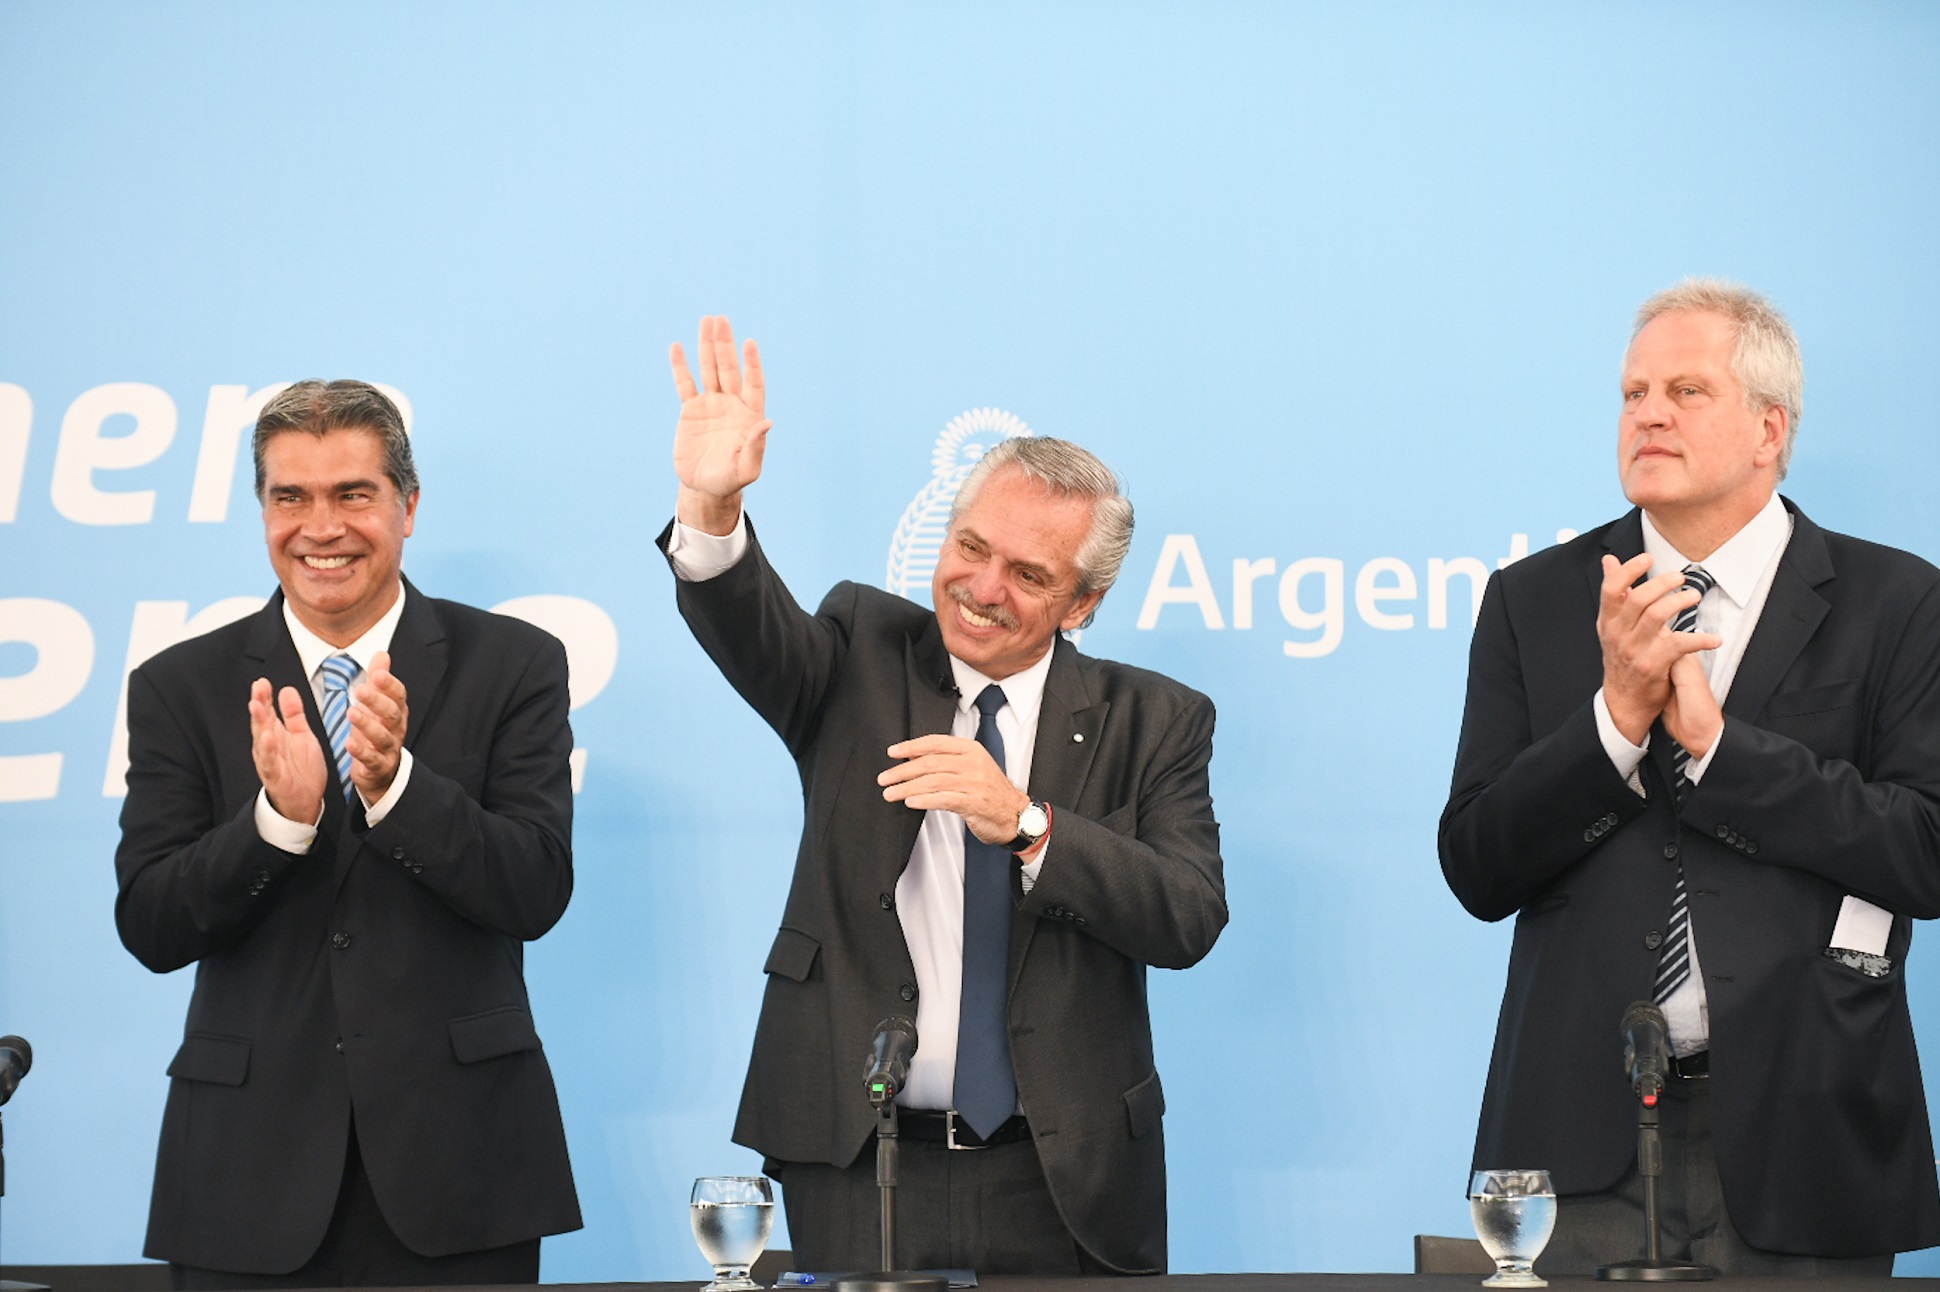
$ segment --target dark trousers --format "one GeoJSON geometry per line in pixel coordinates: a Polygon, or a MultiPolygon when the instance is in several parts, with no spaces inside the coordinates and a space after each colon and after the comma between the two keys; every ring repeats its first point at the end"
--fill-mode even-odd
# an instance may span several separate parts
{"type": "MultiPolygon", "coordinates": [[[[1724,1275],[1809,1276],[1889,1276],[1893,1270],[1893,1254],[1855,1258],[1826,1258],[1773,1253],[1750,1247],[1738,1233],[1726,1211],[1711,1134],[1709,1079],[1672,1079],[1660,1102],[1664,1171],[1658,1186],[1663,1259],[1716,1266],[1724,1275]]],[[[1643,1257],[1644,1248],[1643,1182],[1634,1165],[1613,1189],[1601,1193],[1560,1198],[1555,1233],[1535,1265],[1543,1276],[1591,1275],[1597,1265],[1643,1257]]]]}
{"type": "MultiPolygon", "coordinates": [[[[1066,1275],[1110,1273],[1084,1253],[1062,1221],[1048,1189],[1034,1143],[1028,1140],[981,1149],[952,1150],[943,1145],[903,1138],[896,1194],[897,1267],[903,1269],[971,1269],[980,1275],[1066,1275]]],[[[850,1167],[768,1161],[764,1169],[781,1184],[796,1270],[822,1272],[870,1271],[880,1268],[880,1193],[876,1180],[876,1152],[873,1140],[850,1167]]]]}
{"type": "Polygon", "coordinates": [[[540,1265],[539,1238],[484,1251],[429,1258],[413,1252],[393,1233],[380,1210],[365,1171],[354,1126],[350,1134],[344,1176],[332,1218],[317,1252],[298,1271],[282,1275],[219,1271],[171,1263],[171,1282],[176,1292],[225,1292],[232,1289],[510,1284],[537,1284],[540,1265]]]}

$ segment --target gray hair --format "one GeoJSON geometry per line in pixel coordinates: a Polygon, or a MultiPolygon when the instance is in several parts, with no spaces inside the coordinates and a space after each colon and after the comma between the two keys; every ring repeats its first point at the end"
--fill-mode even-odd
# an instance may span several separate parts
{"type": "Polygon", "coordinates": [[[1015,466],[1024,476],[1062,497],[1089,499],[1093,505],[1091,527],[1074,558],[1078,575],[1077,594],[1104,593],[1114,584],[1130,547],[1134,523],[1133,508],[1116,473],[1097,456],[1071,442],[1049,437],[1016,436],[1000,440],[977,461],[962,483],[953,503],[950,520],[953,526],[989,478],[1005,467],[1015,466]]]}
{"type": "Polygon", "coordinates": [[[261,500],[265,489],[265,452],[268,441],[277,434],[298,431],[320,436],[332,430],[362,430],[378,436],[384,447],[384,471],[404,500],[420,489],[410,443],[397,405],[370,383],[353,380],[324,381],[312,379],[295,383],[266,403],[256,423],[252,443],[256,494],[261,500]]]}
{"type": "Polygon", "coordinates": [[[1719,315],[1732,324],[1736,338],[1729,369],[1741,387],[1746,407],[1756,413],[1775,406],[1786,409],[1788,431],[1778,459],[1778,478],[1785,479],[1802,415],[1804,375],[1798,339],[1785,317],[1765,296],[1739,284],[1713,278],[1689,278],[1650,297],[1638,310],[1631,340],[1656,318],[1672,312],[1703,312],[1719,315]]]}

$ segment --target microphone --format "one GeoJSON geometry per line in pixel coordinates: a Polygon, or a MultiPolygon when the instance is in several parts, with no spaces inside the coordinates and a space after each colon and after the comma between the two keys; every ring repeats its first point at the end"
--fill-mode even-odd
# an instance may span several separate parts
{"type": "Polygon", "coordinates": [[[1668,1067],[1667,1019],[1659,1007],[1649,1001],[1637,1001],[1627,1007],[1622,1019],[1621,1030],[1625,1043],[1625,1063],[1633,1090],[1647,1107],[1655,1107],[1664,1085],[1668,1067]]]}
{"type": "Polygon", "coordinates": [[[873,1041],[865,1077],[865,1084],[871,1104],[879,1108],[892,1102],[906,1084],[909,1064],[919,1041],[914,1023],[905,1016],[891,1016],[878,1024],[873,1041]]]}
{"type": "Polygon", "coordinates": [[[21,1080],[30,1070],[32,1062],[32,1049],[27,1041],[16,1035],[0,1036],[0,1105],[4,1105],[11,1097],[21,1080]]]}

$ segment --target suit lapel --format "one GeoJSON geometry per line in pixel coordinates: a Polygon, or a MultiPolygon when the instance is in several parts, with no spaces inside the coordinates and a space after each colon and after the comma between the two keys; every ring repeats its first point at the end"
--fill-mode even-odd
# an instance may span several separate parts
{"type": "Polygon", "coordinates": [[[1786,500],[1794,519],[1793,532],[1723,707],[1726,716],[1749,721],[1757,716],[1827,615],[1830,604],[1814,590],[1836,576],[1822,531],[1786,500]]]}
{"type": "Polygon", "coordinates": [[[433,718],[448,664],[448,649],[444,628],[431,601],[416,590],[407,578],[404,582],[406,602],[390,646],[392,672],[405,685],[409,712],[405,747],[415,751],[429,719],[433,718]]]}
{"type": "MultiPolygon", "coordinates": [[[[902,739],[952,732],[959,694],[937,622],[932,614],[921,633],[905,641],[906,717],[902,739]]],[[[881,797],[874,778],[888,760],[881,749],[856,751],[865,763],[859,771],[874,802],[886,809],[893,823],[893,834],[880,853],[890,868],[887,878],[891,886],[907,866],[926,813],[898,804],[886,803],[881,797]]]]}
{"type": "MultiPolygon", "coordinates": [[[[1056,832],[1055,811],[1058,804],[1074,810],[1084,790],[1110,707],[1109,701],[1094,702],[1085,680],[1084,659],[1062,634],[1056,639],[1051,667],[1048,672],[1036,732],[1029,791],[1033,798],[1053,804],[1053,836],[1056,832]]],[[[1039,919],[1013,919],[1009,952],[1009,989],[1014,993],[1039,919]]]]}

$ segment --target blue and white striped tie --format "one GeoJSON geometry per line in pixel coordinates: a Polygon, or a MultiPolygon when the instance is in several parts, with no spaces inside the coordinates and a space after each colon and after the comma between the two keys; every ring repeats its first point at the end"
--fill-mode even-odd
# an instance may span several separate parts
{"type": "MultiPolygon", "coordinates": [[[[1654,1002],[1661,1005],[1689,979],[1690,970],[1689,915],[1683,862],[1680,854],[1677,864],[1672,907],[1653,993],[1654,1002]]],[[[1677,800],[1681,803],[1692,785],[1686,774],[1692,755],[1674,741],[1671,750],[1677,800]]],[[[1715,579],[1700,566],[1690,565],[1684,572],[1686,589],[1696,589],[1703,596],[1715,586],[1715,579]]],[[[1697,605],[1693,604],[1675,617],[1671,625],[1674,632],[1695,632],[1697,623],[1697,605]]]]}
{"type": "Polygon", "coordinates": [[[347,749],[349,729],[350,686],[361,670],[356,661],[344,653],[326,658],[320,666],[323,695],[322,713],[345,798],[348,802],[355,791],[351,778],[352,761],[347,749]]]}

